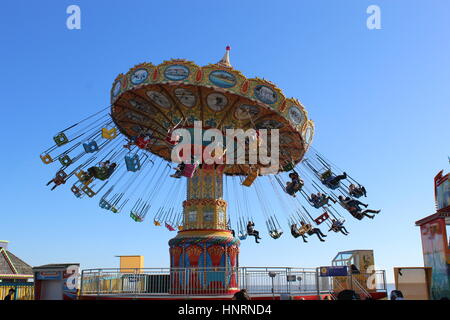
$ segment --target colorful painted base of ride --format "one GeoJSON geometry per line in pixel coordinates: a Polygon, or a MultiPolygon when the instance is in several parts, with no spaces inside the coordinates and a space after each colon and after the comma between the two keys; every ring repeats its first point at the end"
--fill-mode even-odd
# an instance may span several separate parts
{"type": "Polygon", "coordinates": [[[197,295],[207,294],[213,292],[216,294],[231,294],[238,291],[237,284],[237,272],[239,248],[240,240],[232,236],[231,231],[223,230],[191,230],[187,231],[180,231],[177,236],[169,241],[170,250],[171,272],[172,276],[171,281],[171,294],[183,294],[183,288],[188,287],[190,294],[197,295]],[[177,268],[187,268],[194,268],[187,273],[181,273],[177,272],[177,268]],[[217,268],[218,271],[201,271],[201,268],[217,268]]]}

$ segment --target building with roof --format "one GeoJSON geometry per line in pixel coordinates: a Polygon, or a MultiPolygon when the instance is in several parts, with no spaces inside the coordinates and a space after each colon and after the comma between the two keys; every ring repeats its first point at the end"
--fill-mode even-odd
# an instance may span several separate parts
{"type": "Polygon", "coordinates": [[[14,299],[26,300],[33,299],[34,294],[33,271],[31,266],[8,250],[8,241],[0,240],[0,299],[3,299],[8,293],[9,289],[14,289],[16,292],[14,299]]]}

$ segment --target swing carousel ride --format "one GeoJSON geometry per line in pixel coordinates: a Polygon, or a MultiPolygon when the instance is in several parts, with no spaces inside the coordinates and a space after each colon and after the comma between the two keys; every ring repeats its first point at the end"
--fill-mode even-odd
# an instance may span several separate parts
{"type": "MultiPolygon", "coordinates": [[[[57,133],[53,139],[55,144],[40,155],[44,164],[60,164],[56,174],[48,183],[53,189],[70,183],[71,192],[78,198],[99,198],[98,206],[115,214],[127,212],[133,221],[141,224],[150,212],[154,226],[178,232],[169,242],[172,267],[215,266],[236,266],[240,242],[252,235],[257,243],[262,238],[254,225],[254,214],[262,213],[270,237],[277,240],[283,233],[281,221],[285,222],[292,236],[306,241],[307,236],[316,235],[321,242],[326,235],[318,227],[326,225],[327,231],[346,234],[343,213],[347,212],[359,220],[365,217],[374,218],[369,213],[378,211],[361,209],[365,205],[357,199],[366,195],[365,188],[311,146],[314,130],[314,125],[302,104],[296,99],[285,97],[280,89],[267,80],[256,78],[249,79],[230,65],[228,46],[224,57],[217,63],[201,67],[187,60],[173,59],[156,66],[150,63],[139,64],[117,77],[111,89],[111,105],[57,133]],[[277,170],[268,173],[263,162],[233,164],[212,164],[202,163],[195,156],[183,161],[173,159],[173,149],[182,142],[201,152],[207,147],[203,140],[200,146],[175,134],[178,129],[193,130],[196,121],[201,121],[203,131],[213,128],[226,135],[226,129],[242,129],[250,134],[244,144],[245,155],[249,154],[251,148],[262,148],[262,129],[279,129],[279,158],[277,170]],[[268,200],[268,193],[275,198],[268,200]]],[[[227,159],[233,151],[228,148],[214,154],[215,159],[227,159]]]]}

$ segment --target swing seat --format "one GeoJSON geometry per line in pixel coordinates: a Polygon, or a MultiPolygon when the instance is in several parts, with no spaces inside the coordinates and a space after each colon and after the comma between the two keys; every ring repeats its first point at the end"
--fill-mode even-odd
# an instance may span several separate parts
{"type": "Polygon", "coordinates": [[[41,154],[40,157],[43,163],[45,164],[49,164],[53,162],[53,161],[52,157],[48,154],[41,154]]]}
{"type": "Polygon", "coordinates": [[[362,220],[364,217],[361,213],[362,212],[357,211],[353,211],[351,212],[350,212],[352,216],[358,220],[362,220]]]}
{"type": "Polygon", "coordinates": [[[141,136],[136,139],[136,146],[137,146],[141,149],[146,149],[150,141],[150,138],[146,136],[141,136]]]}
{"type": "Polygon", "coordinates": [[[299,231],[300,235],[304,235],[305,233],[309,233],[312,229],[312,225],[308,224],[305,225],[299,228],[299,231]]]}
{"type": "Polygon", "coordinates": [[[294,169],[295,167],[293,163],[292,162],[288,164],[283,167],[283,171],[290,171],[294,169]]]}
{"type": "Polygon", "coordinates": [[[130,212],[130,217],[136,222],[142,222],[143,220],[143,218],[136,214],[132,212],[130,212]]]}
{"type": "Polygon", "coordinates": [[[138,154],[134,154],[133,156],[129,155],[126,155],[125,157],[125,161],[127,170],[132,172],[136,172],[141,169],[141,166],[138,154]]]}
{"type": "Polygon", "coordinates": [[[299,181],[300,182],[293,183],[291,182],[285,189],[288,194],[292,196],[296,193],[300,191],[301,191],[302,188],[304,184],[303,184],[299,181]]]}
{"type": "Polygon", "coordinates": [[[170,224],[166,223],[165,222],[165,227],[170,231],[175,231],[175,230],[170,224]]]}
{"type": "Polygon", "coordinates": [[[115,128],[108,129],[106,128],[102,128],[102,137],[106,139],[111,140],[117,137],[117,129],[115,128]]]}
{"type": "Polygon", "coordinates": [[[81,198],[82,195],[81,192],[80,188],[79,188],[75,185],[74,184],[71,188],[71,190],[77,198],[81,198]]]}
{"type": "Polygon", "coordinates": [[[155,219],[154,220],[153,222],[155,226],[161,226],[161,223],[155,219]]]}
{"type": "Polygon", "coordinates": [[[325,221],[329,218],[329,216],[328,212],[324,212],[324,213],[315,219],[314,220],[317,225],[319,225],[325,221]]]}
{"type": "Polygon", "coordinates": [[[240,233],[238,236],[239,239],[241,240],[245,240],[247,238],[247,234],[240,233]]]}
{"type": "Polygon", "coordinates": [[[83,185],[88,186],[93,180],[93,178],[88,179],[90,180],[84,181],[84,177],[88,174],[85,171],[81,170],[78,172],[74,174],[78,177],[78,178],[81,183],[83,183],[83,185]]]}
{"type": "Polygon", "coordinates": [[[176,228],[180,231],[184,230],[183,229],[183,226],[179,226],[176,228]]]}
{"type": "Polygon", "coordinates": [[[340,230],[343,226],[343,221],[337,220],[339,221],[334,222],[331,227],[331,230],[337,233],[341,231],[340,230]]]}
{"type": "Polygon", "coordinates": [[[59,170],[56,175],[57,178],[63,179],[67,178],[68,175],[62,170],[59,170]]]}
{"type": "Polygon", "coordinates": [[[322,183],[330,189],[334,190],[340,187],[340,182],[336,183],[337,184],[332,184],[331,181],[333,178],[334,177],[330,177],[330,178],[323,180],[322,183]]]}
{"type": "Polygon", "coordinates": [[[313,204],[313,207],[317,209],[320,209],[321,208],[328,203],[327,198],[322,198],[321,200],[313,204]]]}
{"type": "Polygon", "coordinates": [[[108,167],[94,167],[93,172],[94,170],[94,177],[98,179],[103,181],[108,179],[111,176],[112,172],[111,173],[108,167]]]}
{"type": "Polygon", "coordinates": [[[332,177],[332,173],[331,170],[327,170],[321,174],[320,177],[321,180],[326,180],[332,177]]]}
{"type": "Polygon", "coordinates": [[[357,199],[361,198],[363,195],[362,193],[354,193],[350,194],[350,195],[357,199]]]}
{"type": "Polygon", "coordinates": [[[119,211],[117,208],[113,206],[114,207],[111,207],[110,211],[112,211],[114,213],[118,213],[119,211]]]}
{"type": "Polygon", "coordinates": [[[61,170],[57,172],[55,178],[54,177],[53,182],[57,185],[65,184],[66,181],[64,180],[67,178],[67,174],[62,170],[61,170]]]}
{"type": "Polygon", "coordinates": [[[83,147],[86,153],[91,153],[95,152],[99,150],[99,148],[96,142],[95,141],[91,141],[89,142],[83,143],[83,147]]]}
{"type": "Polygon", "coordinates": [[[352,197],[359,199],[360,198],[364,195],[362,191],[358,189],[356,189],[349,193],[352,197]]]}
{"type": "Polygon", "coordinates": [[[179,143],[180,137],[177,135],[176,134],[173,140],[172,137],[172,131],[169,131],[169,132],[166,137],[165,141],[169,144],[173,146],[174,146],[179,143]]]}
{"type": "Polygon", "coordinates": [[[258,175],[258,170],[251,172],[242,183],[243,186],[250,187],[253,183],[254,182],[258,175]]]}
{"type": "Polygon", "coordinates": [[[188,178],[192,178],[198,166],[198,162],[194,162],[193,164],[186,164],[183,171],[181,175],[186,177],[188,178]]]}
{"type": "Polygon", "coordinates": [[[82,190],[87,196],[91,198],[95,196],[96,194],[93,190],[86,185],[85,184],[82,188],[82,190]]]}
{"type": "Polygon", "coordinates": [[[65,184],[65,180],[59,176],[56,176],[53,180],[53,184],[54,182],[56,186],[58,186],[64,184],[65,184]]]}
{"type": "Polygon", "coordinates": [[[67,154],[63,156],[58,159],[63,166],[69,166],[72,162],[72,160],[69,155],[67,155],[67,154]]]}
{"type": "Polygon", "coordinates": [[[327,185],[330,189],[335,190],[339,188],[340,186],[340,184],[335,184],[337,185],[327,185]]]}
{"type": "Polygon", "coordinates": [[[105,209],[105,210],[109,210],[113,207],[104,199],[101,199],[99,203],[99,207],[105,209]]]}
{"type": "Polygon", "coordinates": [[[273,239],[277,239],[280,238],[283,233],[283,231],[279,230],[273,230],[275,231],[270,231],[269,234],[273,239]]]}
{"type": "Polygon", "coordinates": [[[68,143],[69,141],[69,140],[65,134],[66,133],[61,132],[53,137],[53,139],[55,142],[57,146],[61,146],[68,143]]]}
{"type": "Polygon", "coordinates": [[[287,193],[292,196],[296,194],[295,193],[294,188],[292,183],[290,184],[286,187],[286,193],[287,193]]]}

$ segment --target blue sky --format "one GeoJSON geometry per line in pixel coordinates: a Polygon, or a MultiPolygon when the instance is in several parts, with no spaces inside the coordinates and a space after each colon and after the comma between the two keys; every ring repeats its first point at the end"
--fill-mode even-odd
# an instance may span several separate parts
{"type": "MultiPolygon", "coordinates": [[[[276,83],[286,94],[302,101],[317,127],[313,146],[367,186],[370,206],[384,210],[375,220],[356,221],[348,218],[349,237],[330,235],[327,242],[321,243],[312,238],[307,245],[288,236],[273,241],[267,235],[259,246],[251,240],[241,243],[241,266],[285,266],[314,267],[328,264],[338,251],[354,249],[374,249],[376,266],[391,273],[394,266],[423,266],[419,229],[413,225],[416,220],[434,212],[433,177],[440,169],[447,168],[450,83],[449,1],[415,1],[350,0],[342,1],[99,1],[16,1],[0,2],[0,57],[2,108],[3,115],[0,165],[2,169],[0,239],[11,240],[10,249],[32,265],[59,262],[80,262],[83,268],[118,266],[117,254],[144,254],[146,267],[169,266],[167,240],[176,235],[149,223],[136,224],[126,214],[114,216],[99,208],[96,200],[77,200],[66,187],[52,192],[44,186],[54,173],[54,168],[44,166],[38,158],[56,132],[108,105],[110,87],[116,75],[141,62],[147,61],[156,64],[171,58],[185,58],[202,65],[218,61],[222,57],[226,44],[232,45],[231,64],[249,77],[263,77],[276,83]],[[381,7],[382,30],[368,30],[366,8],[373,3],[381,7]],[[82,15],[81,30],[68,30],[66,8],[72,4],[80,5],[82,15]]],[[[262,229],[263,219],[255,213],[256,222],[262,229]]]]}

